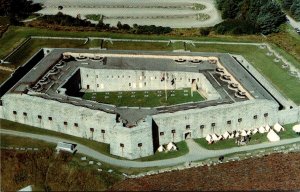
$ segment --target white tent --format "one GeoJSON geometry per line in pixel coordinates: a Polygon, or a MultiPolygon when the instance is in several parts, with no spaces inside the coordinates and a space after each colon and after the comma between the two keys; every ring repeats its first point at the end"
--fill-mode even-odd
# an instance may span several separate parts
{"type": "Polygon", "coordinates": [[[261,127],[258,129],[259,133],[265,133],[265,131],[264,127],[261,127]]]}
{"type": "Polygon", "coordinates": [[[221,134],[219,137],[218,135],[218,140],[222,140],[223,138],[223,136],[221,134]]]}
{"type": "Polygon", "coordinates": [[[162,152],[166,150],[165,149],[161,144],[157,150],[158,152],[162,152]]]}
{"type": "Polygon", "coordinates": [[[241,131],[241,136],[245,137],[246,135],[247,137],[247,132],[244,130],[241,131]]]}
{"type": "Polygon", "coordinates": [[[293,127],[293,131],[297,132],[295,133],[300,133],[300,124],[295,125],[293,127]]]}
{"type": "Polygon", "coordinates": [[[235,135],[232,133],[231,133],[228,138],[230,139],[234,138],[235,135]]]}
{"type": "Polygon", "coordinates": [[[211,143],[213,141],[211,135],[207,135],[205,139],[206,139],[207,142],[211,143]]]}
{"type": "Polygon", "coordinates": [[[167,146],[167,150],[169,151],[173,151],[177,150],[177,148],[174,143],[170,142],[167,146]]]}
{"type": "Polygon", "coordinates": [[[270,131],[267,135],[267,138],[270,140],[268,141],[275,142],[280,140],[280,138],[276,133],[275,131],[271,130],[270,131]]]}
{"type": "Polygon", "coordinates": [[[246,131],[247,135],[251,135],[251,130],[247,130],[249,131],[246,131]]]}
{"type": "Polygon", "coordinates": [[[273,129],[277,132],[284,131],[284,128],[278,123],[276,123],[273,127],[273,129]]]}
{"type": "Polygon", "coordinates": [[[224,140],[225,139],[228,139],[230,136],[229,132],[227,130],[223,135],[224,140]]]}
{"type": "Polygon", "coordinates": [[[219,141],[220,140],[218,136],[216,134],[212,134],[212,140],[215,141],[219,141]]]}
{"type": "Polygon", "coordinates": [[[253,135],[257,133],[258,131],[258,129],[256,128],[252,130],[252,133],[253,135]]]}
{"type": "Polygon", "coordinates": [[[240,132],[237,131],[235,135],[236,139],[237,138],[240,136],[240,132]]]}
{"type": "Polygon", "coordinates": [[[271,128],[269,127],[271,126],[267,125],[265,127],[266,132],[269,132],[271,128]]]}

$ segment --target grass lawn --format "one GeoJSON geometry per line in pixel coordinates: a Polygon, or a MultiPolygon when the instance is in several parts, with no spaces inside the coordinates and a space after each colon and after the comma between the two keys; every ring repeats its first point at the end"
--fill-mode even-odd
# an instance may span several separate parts
{"type": "Polygon", "coordinates": [[[44,141],[32,139],[26,137],[12,136],[13,135],[0,134],[0,138],[1,142],[0,143],[1,147],[17,147],[22,148],[20,147],[33,148],[53,148],[53,150],[56,146],[55,144],[46,142],[44,141]]]}
{"type": "Polygon", "coordinates": [[[102,18],[102,15],[100,14],[89,14],[84,16],[86,17],[86,18],[91,20],[98,21],[102,18]]]}
{"type": "Polygon", "coordinates": [[[179,30],[174,30],[174,34],[166,35],[140,35],[136,34],[116,33],[108,32],[88,31],[84,32],[72,31],[58,31],[46,29],[27,27],[11,26],[3,36],[0,40],[0,58],[4,58],[7,55],[25,39],[30,36],[44,36],[75,37],[105,37],[118,39],[122,38],[135,39],[161,39],[165,40],[174,39],[189,39],[207,41],[237,41],[235,42],[241,41],[242,38],[244,42],[253,42],[257,41],[258,37],[256,36],[244,36],[240,37],[234,36],[210,37],[205,37],[195,36],[194,32],[195,33],[199,33],[197,29],[188,29],[193,32],[193,35],[189,36],[180,36],[184,33],[179,30]]]}
{"type": "Polygon", "coordinates": [[[109,145],[107,144],[102,143],[90,140],[77,137],[57,132],[39,128],[14,122],[2,119],[0,119],[1,127],[3,129],[7,129],[17,131],[30,133],[42,135],[47,135],[57,137],[64,139],[67,139],[72,141],[77,142],[88,147],[106,155],[110,156],[110,152],[109,145]]]}
{"type": "Polygon", "coordinates": [[[67,47],[74,48],[86,48],[87,46],[88,45],[84,45],[84,41],[82,40],[70,40],[50,39],[31,39],[17,51],[6,60],[10,62],[16,67],[23,64],[41,48],[45,47],[50,48],[69,48],[67,47]]]}
{"type": "Polygon", "coordinates": [[[109,50],[114,50],[112,49],[119,50],[150,50],[157,51],[155,50],[169,51],[173,50],[173,48],[172,46],[168,46],[167,43],[153,42],[150,43],[146,42],[133,42],[135,43],[130,42],[114,41],[113,44],[110,42],[106,41],[103,45],[103,48],[105,48],[109,50]]]}
{"type": "MultiPolygon", "coordinates": [[[[222,52],[242,55],[261,73],[284,95],[292,100],[299,105],[300,103],[300,95],[299,97],[300,89],[300,82],[297,78],[290,76],[288,70],[282,68],[282,62],[276,63],[274,61],[274,56],[266,56],[267,50],[265,49],[260,49],[259,47],[250,45],[230,45],[208,44],[196,44],[196,47],[189,45],[188,46],[191,51],[195,51],[202,52],[200,51],[209,52],[222,52]]],[[[294,61],[296,66],[300,65],[295,59],[294,61]]]]}
{"type": "Polygon", "coordinates": [[[112,104],[118,106],[126,106],[133,107],[131,106],[145,107],[149,107],[164,106],[177,104],[190,102],[194,102],[203,101],[204,99],[198,92],[194,92],[193,98],[190,93],[190,89],[184,89],[178,90],[167,91],[168,99],[166,100],[165,94],[164,90],[152,91],[139,91],[107,92],[96,92],[98,93],[86,92],[82,99],[93,100],[103,103],[112,104]]]}
{"type": "MultiPolygon", "coordinates": [[[[208,144],[204,137],[200,139],[195,139],[196,142],[201,146],[209,150],[218,150],[230,148],[234,147],[238,147],[239,146],[235,143],[235,139],[230,139],[217,142],[213,144],[208,144]]],[[[278,133],[281,139],[287,139],[299,137],[292,129],[292,127],[296,124],[289,124],[284,126],[283,126],[286,130],[282,132],[278,133]]],[[[252,136],[251,137],[251,141],[246,145],[252,145],[261,143],[266,142],[268,142],[267,133],[262,134],[258,133],[252,136]]]]}
{"type": "Polygon", "coordinates": [[[0,84],[1,84],[7,79],[8,79],[11,73],[10,71],[2,70],[0,70],[0,84]]]}
{"type": "Polygon", "coordinates": [[[182,156],[188,153],[189,151],[188,147],[185,141],[180,141],[182,142],[175,143],[178,149],[177,151],[165,152],[157,152],[153,155],[147,157],[143,157],[135,160],[139,161],[153,161],[157,160],[173,158],[177,157],[182,156]]]}

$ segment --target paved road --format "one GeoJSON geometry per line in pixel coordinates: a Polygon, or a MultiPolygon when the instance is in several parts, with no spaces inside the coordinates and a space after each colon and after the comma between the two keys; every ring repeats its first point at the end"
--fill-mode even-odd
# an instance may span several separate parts
{"type": "Polygon", "coordinates": [[[286,14],[287,19],[288,19],[290,24],[293,28],[297,28],[300,29],[300,22],[295,21],[293,18],[287,15],[286,14]]]}
{"type": "Polygon", "coordinates": [[[187,140],[187,144],[189,148],[189,153],[183,156],[171,159],[161,160],[156,161],[142,162],[116,159],[102,154],[90,148],[72,141],[56,137],[41,135],[22,132],[12,131],[13,130],[0,129],[0,134],[6,134],[37,139],[42,140],[47,142],[56,143],[60,141],[75,143],[77,144],[78,153],[86,155],[99,160],[100,161],[114,165],[125,167],[129,167],[142,168],[148,167],[171,166],[181,164],[186,162],[193,161],[203,160],[209,158],[216,157],[237,152],[254,150],[264,148],[277,146],[289,144],[297,142],[300,142],[300,137],[292,139],[288,139],[279,141],[280,142],[272,143],[268,142],[255,145],[244,146],[221,150],[207,150],[201,147],[192,140],[187,140]]]}

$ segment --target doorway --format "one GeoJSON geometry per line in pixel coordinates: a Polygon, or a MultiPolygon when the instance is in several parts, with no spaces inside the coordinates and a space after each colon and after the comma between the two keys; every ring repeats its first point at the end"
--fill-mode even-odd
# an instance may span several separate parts
{"type": "Polygon", "coordinates": [[[191,139],[192,137],[191,138],[192,135],[190,131],[185,133],[184,134],[184,139],[186,140],[187,139],[191,139]]]}

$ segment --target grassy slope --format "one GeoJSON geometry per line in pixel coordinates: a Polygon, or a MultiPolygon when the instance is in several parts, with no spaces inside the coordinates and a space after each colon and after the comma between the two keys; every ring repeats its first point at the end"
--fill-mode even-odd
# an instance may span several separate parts
{"type": "Polygon", "coordinates": [[[16,67],[23,64],[24,63],[41,48],[43,47],[52,48],[64,48],[68,47],[81,48],[85,48],[88,46],[84,45],[84,40],[59,40],[53,39],[49,40],[43,39],[32,39],[24,45],[17,51],[8,58],[7,60],[16,67]]]}
{"type": "Polygon", "coordinates": [[[90,148],[100,152],[106,155],[110,155],[109,151],[109,145],[107,144],[102,143],[90,140],[77,137],[61,133],[44,129],[37,128],[35,127],[22,124],[2,119],[0,119],[1,127],[2,129],[6,129],[24,132],[36,134],[53,136],[58,137],[64,139],[73,140],[71,141],[77,142],[89,147],[90,148]]]}

